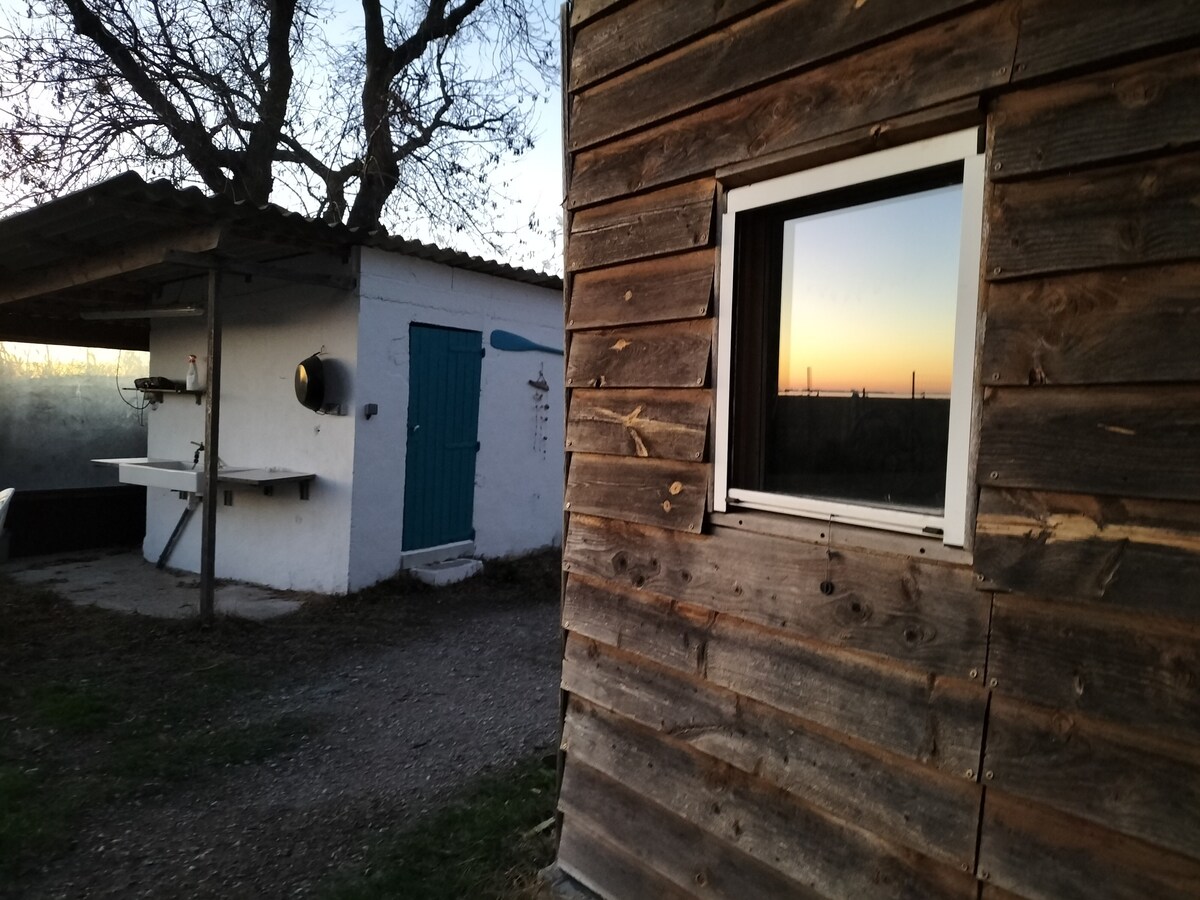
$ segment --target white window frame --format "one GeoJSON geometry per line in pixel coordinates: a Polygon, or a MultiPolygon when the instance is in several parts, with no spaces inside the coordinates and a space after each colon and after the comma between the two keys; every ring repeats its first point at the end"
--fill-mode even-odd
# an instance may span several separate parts
{"type": "Polygon", "coordinates": [[[979,127],[887,149],[733,189],[726,193],[722,219],[718,316],[717,399],[714,458],[714,506],[717,512],[735,508],[758,509],[915,534],[941,534],[945,545],[963,547],[967,525],[971,431],[974,402],[975,346],[977,329],[985,170],[979,127]],[[795,199],[959,161],[963,161],[962,208],[957,297],[955,316],[945,500],[943,515],[729,487],[730,397],[736,218],[739,213],[795,199]]]}

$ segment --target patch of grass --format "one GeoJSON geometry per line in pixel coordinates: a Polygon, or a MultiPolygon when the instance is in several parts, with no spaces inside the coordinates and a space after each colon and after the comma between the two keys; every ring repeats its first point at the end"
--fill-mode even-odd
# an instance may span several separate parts
{"type": "MultiPolygon", "coordinates": [[[[347,653],[405,642],[436,620],[459,615],[474,605],[557,603],[559,554],[549,552],[507,562],[499,571],[440,592],[402,576],[354,595],[311,600],[296,614],[266,623],[223,618],[207,628],[193,621],[161,620],[73,606],[54,593],[0,577],[0,828],[0,895],[30,872],[49,866],[69,849],[86,814],[130,796],[170,793],[178,784],[191,784],[226,766],[267,760],[322,730],[321,720],[285,715],[246,718],[245,710],[278,680],[321,667],[347,653]]],[[[543,794],[527,797],[552,805],[550,781],[543,794]]]]}
{"type": "Polygon", "coordinates": [[[263,657],[275,663],[279,647],[256,645],[254,631],[238,622],[224,622],[208,630],[191,623],[158,621],[72,606],[51,593],[5,581],[0,586],[0,711],[0,890],[27,871],[45,865],[69,846],[83,813],[124,797],[165,789],[227,765],[260,761],[292,746],[322,727],[318,721],[285,715],[252,720],[238,719],[235,700],[253,696],[264,688],[263,657]]]}
{"type": "Polygon", "coordinates": [[[442,900],[461,897],[525,900],[534,896],[537,872],[553,861],[554,759],[540,756],[526,760],[506,771],[481,777],[442,810],[423,818],[411,828],[383,838],[372,853],[367,867],[361,873],[344,873],[323,887],[324,900],[379,900],[402,897],[406,900],[442,900]]]}

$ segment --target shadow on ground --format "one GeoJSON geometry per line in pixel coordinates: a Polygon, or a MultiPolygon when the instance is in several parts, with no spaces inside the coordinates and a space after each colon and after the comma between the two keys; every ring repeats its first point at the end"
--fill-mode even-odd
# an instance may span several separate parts
{"type": "Polygon", "coordinates": [[[557,723],[559,648],[557,554],[544,555],[491,563],[480,578],[438,591],[400,579],[348,598],[312,599],[298,612],[266,623],[224,618],[211,627],[74,606],[42,590],[0,580],[0,895],[16,897],[319,897],[377,860],[379,839],[438,812],[450,795],[478,776],[553,752],[557,723]]]}

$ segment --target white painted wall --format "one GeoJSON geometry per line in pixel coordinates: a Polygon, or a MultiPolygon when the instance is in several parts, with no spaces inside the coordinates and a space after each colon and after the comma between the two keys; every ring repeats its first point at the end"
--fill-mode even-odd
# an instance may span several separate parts
{"type": "MultiPolygon", "coordinates": [[[[316,473],[308,501],[300,501],[296,485],[281,485],[269,497],[253,487],[236,490],[233,506],[218,508],[216,575],[278,587],[341,593],[348,589],[355,416],[320,416],[299,405],[292,382],[296,363],[324,346],[326,366],[334,365],[347,385],[346,409],[353,410],[354,371],[357,365],[357,294],[269,280],[226,276],[221,290],[224,313],[220,456],[230,467],[273,467],[316,473]]],[[[149,412],[148,456],[191,461],[194,448],[189,442],[204,440],[204,408],[187,396],[167,396],[158,408],[149,412]]],[[[207,350],[205,318],[154,321],[151,337],[150,372],[183,381],[188,353],[197,354],[202,380],[207,350]]],[[[156,561],[186,503],[174,493],[148,487],[145,558],[156,561]]],[[[197,510],[167,564],[190,571],[199,571],[201,512],[197,510]]],[[[346,275],[351,267],[334,260],[290,260],[287,265],[346,275]]],[[[173,288],[180,300],[202,301],[206,282],[202,277],[173,288]]]]}
{"type": "MultiPolygon", "coordinates": [[[[221,292],[224,312],[220,458],[230,467],[281,468],[315,473],[309,500],[301,502],[295,485],[278,486],[269,498],[254,488],[236,489],[233,506],[218,508],[216,576],[286,588],[340,593],[365,587],[398,571],[401,553],[409,370],[410,322],[481,331],[487,352],[483,361],[475,503],[476,553],[499,557],[561,542],[563,442],[563,357],[539,352],[503,352],[486,345],[492,329],[510,330],[541,344],[562,347],[561,292],[385,252],[363,249],[359,293],[227,276],[221,292]],[[295,400],[293,378],[296,363],[323,347],[326,367],[337,373],[345,415],[318,416],[295,400]],[[378,403],[379,414],[367,422],[362,414],[364,403],[378,403]],[[550,385],[546,392],[529,385],[541,377],[550,385]]],[[[149,414],[148,456],[191,461],[194,441],[204,440],[204,408],[187,396],[169,396],[149,414]]],[[[203,378],[207,348],[205,319],[155,320],[152,327],[150,373],[183,380],[188,353],[197,355],[203,378]]],[[[145,557],[156,561],[186,504],[174,492],[148,487],[145,557]]],[[[199,571],[201,514],[196,512],[167,564],[188,571],[199,571]]],[[[170,287],[165,303],[203,302],[206,281],[201,277],[170,287]]],[[[308,258],[289,261],[291,267],[348,275],[339,261],[308,258]]]]}
{"type": "Polygon", "coordinates": [[[351,530],[350,583],[353,590],[393,574],[398,569],[402,535],[409,368],[409,323],[482,331],[486,354],[482,362],[479,435],[481,446],[477,459],[475,504],[476,554],[497,557],[560,543],[561,538],[563,465],[563,357],[540,352],[503,352],[487,346],[492,329],[512,331],[541,344],[563,347],[561,292],[371,249],[361,250],[361,299],[356,403],[355,482],[351,530]],[[378,403],[379,414],[367,422],[362,415],[362,404],[378,403]],[[550,390],[541,393],[528,383],[544,376],[550,390]]]}

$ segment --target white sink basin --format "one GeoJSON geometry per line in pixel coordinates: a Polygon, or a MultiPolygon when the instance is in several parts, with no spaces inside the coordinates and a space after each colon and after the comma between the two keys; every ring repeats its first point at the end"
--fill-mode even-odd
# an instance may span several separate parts
{"type": "Polygon", "coordinates": [[[123,463],[118,466],[118,480],[123,483],[136,484],[192,493],[200,493],[204,473],[200,467],[193,468],[190,462],[171,460],[123,463]]]}

